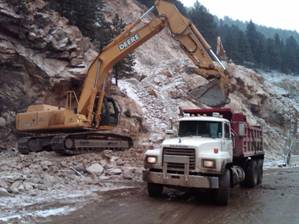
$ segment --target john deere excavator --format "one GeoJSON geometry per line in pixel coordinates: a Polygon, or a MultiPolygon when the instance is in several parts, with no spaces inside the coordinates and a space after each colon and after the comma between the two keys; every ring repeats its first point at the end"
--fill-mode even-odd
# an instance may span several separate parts
{"type": "Polygon", "coordinates": [[[214,80],[205,89],[201,89],[198,93],[203,100],[203,103],[208,103],[210,98],[219,97],[225,99],[228,97],[227,76],[224,66],[214,53],[209,45],[191,21],[182,15],[173,4],[166,0],[157,0],[154,5],[142,16],[134,23],[127,26],[124,31],[102,50],[89,67],[79,100],[73,91],[67,92],[66,107],[64,108],[47,105],[33,105],[29,106],[26,112],[17,114],[16,119],[16,126],[18,131],[26,137],[19,138],[18,145],[18,150],[22,153],[36,152],[47,150],[55,151],[62,154],[71,155],[82,153],[92,150],[115,149],[123,149],[131,147],[133,143],[131,137],[119,135],[111,133],[112,128],[118,124],[119,114],[119,109],[116,103],[106,92],[109,76],[109,72],[114,65],[138,47],[167,27],[171,33],[172,37],[177,40],[184,51],[190,58],[198,68],[201,75],[210,80],[214,80]],[[158,16],[150,16],[150,23],[142,20],[155,10],[158,16]],[[213,60],[217,61],[219,65],[215,65],[213,60]]]}

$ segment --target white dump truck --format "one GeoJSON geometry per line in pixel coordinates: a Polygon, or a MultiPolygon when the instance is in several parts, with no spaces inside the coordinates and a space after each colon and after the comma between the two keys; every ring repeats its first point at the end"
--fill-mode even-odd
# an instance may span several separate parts
{"type": "Polygon", "coordinates": [[[238,184],[247,187],[254,187],[262,182],[263,172],[263,163],[264,157],[262,131],[261,126],[250,126],[246,120],[246,116],[241,113],[235,113],[230,109],[223,108],[219,109],[192,109],[183,111],[186,116],[179,120],[179,126],[177,136],[164,140],[160,148],[149,150],[145,153],[145,169],[143,175],[143,179],[148,183],[148,192],[151,197],[161,196],[164,187],[177,188],[187,188],[206,189],[212,191],[217,203],[221,205],[227,205],[231,188],[238,184]]]}

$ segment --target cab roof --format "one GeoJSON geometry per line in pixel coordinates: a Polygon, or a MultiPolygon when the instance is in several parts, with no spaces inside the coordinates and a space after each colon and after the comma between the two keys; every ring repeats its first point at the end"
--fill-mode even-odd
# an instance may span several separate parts
{"type": "Polygon", "coordinates": [[[193,116],[191,117],[184,117],[179,119],[179,121],[205,121],[220,122],[229,122],[229,120],[222,118],[218,117],[206,116],[193,116]]]}

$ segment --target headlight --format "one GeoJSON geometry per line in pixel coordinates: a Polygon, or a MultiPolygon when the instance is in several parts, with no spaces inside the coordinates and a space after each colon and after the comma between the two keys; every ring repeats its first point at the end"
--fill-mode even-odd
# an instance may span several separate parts
{"type": "Polygon", "coordinates": [[[204,168],[216,168],[216,164],[215,160],[204,159],[202,162],[203,162],[202,165],[204,168]]]}
{"type": "Polygon", "coordinates": [[[146,162],[149,164],[153,164],[157,163],[157,157],[155,156],[147,156],[146,158],[146,162]]]}

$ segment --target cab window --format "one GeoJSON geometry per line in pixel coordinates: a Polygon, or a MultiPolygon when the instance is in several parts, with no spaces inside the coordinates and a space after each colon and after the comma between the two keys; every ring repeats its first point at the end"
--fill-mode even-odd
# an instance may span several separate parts
{"type": "Polygon", "coordinates": [[[230,127],[228,123],[225,123],[224,126],[225,131],[224,129],[225,133],[225,137],[226,139],[230,139],[231,137],[230,131],[230,127]]]}

